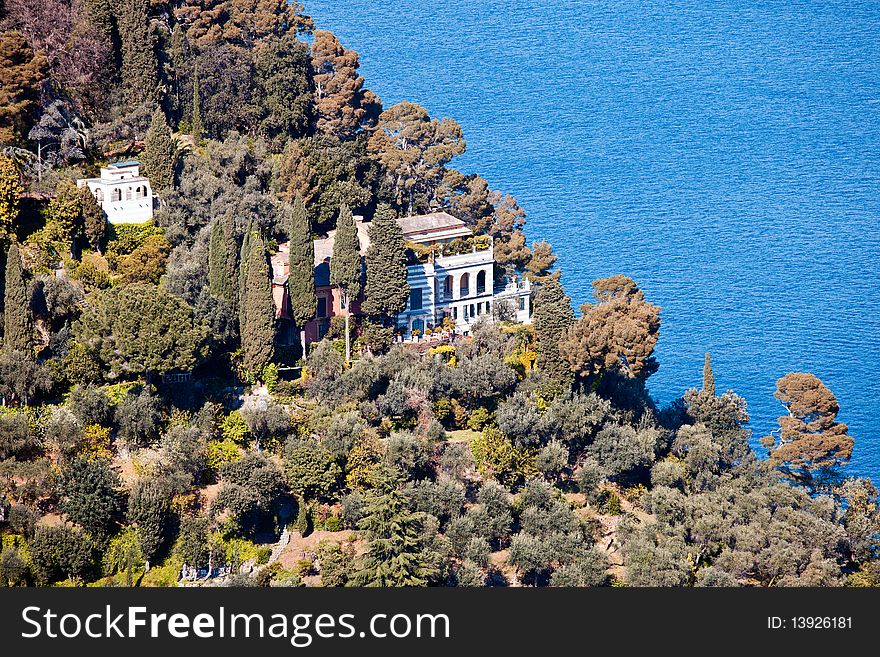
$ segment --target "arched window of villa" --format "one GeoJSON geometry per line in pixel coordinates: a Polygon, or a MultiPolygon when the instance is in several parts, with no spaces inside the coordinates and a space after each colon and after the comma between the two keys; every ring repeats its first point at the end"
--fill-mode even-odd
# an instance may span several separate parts
{"type": "Polygon", "coordinates": [[[132,198],[132,190],[129,186],[126,190],[126,200],[131,200],[132,198]]]}
{"type": "Polygon", "coordinates": [[[478,271],[476,282],[476,293],[479,295],[485,293],[486,285],[486,274],[485,270],[478,271]]]}
{"type": "Polygon", "coordinates": [[[465,297],[470,294],[469,273],[465,273],[461,276],[460,283],[460,297],[465,297]]]}
{"type": "Polygon", "coordinates": [[[94,193],[97,202],[99,203],[103,202],[104,198],[103,190],[99,188],[97,188],[94,193]]]}
{"type": "Polygon", "coordinates": [[[452,297],[453,285],[453,275],[447,275],[444,280],[444,287],[443,289],[444,295],[447,299],[452,297]]]}
{"type": "Polygon", "coordinates": [[[122,199],[122,194],[121,189],[118,188],[114,188],[111,194],[111,201],[115,202],[117,201],[121,201],[122,199]]]}

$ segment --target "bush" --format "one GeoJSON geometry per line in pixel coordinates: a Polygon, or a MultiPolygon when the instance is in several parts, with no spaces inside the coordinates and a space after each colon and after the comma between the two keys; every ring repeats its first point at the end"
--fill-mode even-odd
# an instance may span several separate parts
{"type": "Polygon", "coordinates": [[[220,427],[223,438],[245,447],[251,440],[250,432],[247,423],[241,413],[237,410],[231,412],[221,423],[220,427]]]}
{"type": "Polygon", "coordinates": [[[492,421],[492,415],[487,409],[481,406],[477,408],[469,414],[467,422],[467,427],[475,431],[480,431],[492,421]]]}
{"type": "Polygon", "coordinates": [[[223,466],[241,459],[240,449],[232,440],[208,441],[206,456],[208,466],[213,472],[218,473],[223,466]]]}
{"type": "Polygon", "coordinates": [[[257,565],[262,565],[268,563],[271,556],[271,548],[266,546],[262,546],[256,551],[255,561],[257,565]]]}
{"type": "Polygon", "coordinates": [[[324,525],[326,530],[332,532],[336,532],[340,531],[344,528],[342,519],[337,516],[331,516],[325,521],[324,525]]]}

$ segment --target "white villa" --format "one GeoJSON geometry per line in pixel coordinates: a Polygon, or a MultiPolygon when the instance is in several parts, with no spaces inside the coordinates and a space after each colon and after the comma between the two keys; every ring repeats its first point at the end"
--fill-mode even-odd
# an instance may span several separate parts
{"type": "Polygon", "coordinates": [[[135,224],[152,220],[154,196],[148,179],[140,174],[140,163],[134,160],[114,163],[100,169],[100,178],[81,179],[76,182],[79,187],[88,186],[105,213],[108,222],[115,224],[135,224]]]}
{"type": "Polygon", "coordinates": [[[454,321],[457,333],[468,334],[472,324],[481,316],[499,314],[501,304],[505,305],[504,316],[521,323],[531,322],[530,287],[528,280],[516,281],[505,280],[499,285],[495,286],[493,244],[490,236],[475,236],[470,228],[462,221],[445,212],[434,213],[398,219],[405,238],[410,243],[416,256],[408,267],[409,299],[406,309],[398,317],[398,325],[408,333],[418,330],[422,334],[427,326],[440,325],[446,316],[454,321]]]}
{"type": "MultiPolygon", "coordinates": [[[[473,323],[482,316],[500,316],[523,323],[531,323],[530,285],[527,280],[504,280],[496,285],[494,274],[495,267],[492,241],[490,236],[476,236],[464,222],[445,212],[436,212],[431,214],[399,218],[398,223],[414,256],[408,266],[408,281],[410,294],[406,309],[398,316],[398,327],[409,337],[416,330],[422,335],[427,327],[441,327],[445,316],[453,320],[457,334],[468,334],[473,323]]],[[[329,281],[329,264],[332,254],[336,231],[330,231],[325,238],[315,240],[315,284],[318,301],[317,317],[305,327],[308,342],[320,340],[327,331],[332,317],[346,313],[329,281]]],[[[287,257],[286,244],[280,244],[277,257],[273,259],[274,285],[277,316],[282,320],[287,317],[286,307],[287,257]]],[[[369,245],[368,228],[370,224],[355,216],[361,255],[365,254],[369,245]]],[[[357,313],[358,301],[352,301],[353,310],[357,313]]]]}

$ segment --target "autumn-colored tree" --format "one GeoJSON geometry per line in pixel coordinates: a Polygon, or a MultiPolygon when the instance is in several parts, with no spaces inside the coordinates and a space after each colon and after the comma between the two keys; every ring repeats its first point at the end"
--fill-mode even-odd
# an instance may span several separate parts
{"type": "Polygon", "coordinates": [[[448,169],[445,174],[445,184],[449,189],[448,203],[451,214],[468,224],[478,233],[485,233],[489,231],[493,221],[495,210],[492,204],[493,194],[488,187],[488,181],[476,174],[466,175],[454,169],[448,169]]]}
{"type": "Polygon", "coordinates": [[[560,272],[552,273],[550,271],[556,262],[557,256],[553,253],[551,243],[541,240],[536,242],[532,245],[530,258],[526,266],[527,276],[533,283],[540,283],[552,276],[558,276],[560,272]]]}
{"type": "Polygon", "coordinates": [[[508,275],[512,275],[518,271],[522,271],[530,260],[532,255],[527,245],[525,235],[523,231],[526,221],[525,211],[519,206],[513,196],[492,192],[490,196],[490,201],[494,209],[494,214],[487,232],[494,237],[494,247],[493,252],[497,265],[503,268],[508,275]]]}
{"type": "Polygon", "coordinates": [[[153,113],[150,126],[145,137],[144,148],[140,156],[144,167],[144,174],[149,176],[153,188],[159,191],[170,190],[174,185],[177,147],[163,109],[158,105],[153,113]]]}
{"type": "Polygon", "coordinates": [[[122,54],[121,61],[121,72],[124,94],[128,109],[132,110],[145,103],[153,102],[157,99],[158,87],[158,62],[155,49],[155,38],[150,28],[148,14],[148,0],[122,0],[116,7],[116,21],[118,28],[122,54]]]}
{"type": "Polygon", "coordinates": [[[10,157],[0,156],[0,240],[5,241],[14,235],[20,207],[20,197],[23,192],[19,171],[15,163],[10,157]]]}
{"type": "Polygon", "coordinates": [[[541,285],[535,298],[533,318],[536,334],[537,349],[539,354],[538,368],[546,372],[550,379],[564,388],[570,387],[573,382],[572,371],[567,361],[560,356],[559,347],[560,341],[575,320],[570,298],[566,295],[562,286],[557,278],[550,278],[541,285]]]}
{"type": "Polygon", "coordinates": [[[48,71],[47,60],[43,54],[34,52],[21,33],[14,31],[0,32],[0,146],[19,144],[26,134],[38,105],[41,85],[46,78],[48,71]]]}
{"type": "Polygon", "coordinates": [[[396,206],[411,215],[418,205],[428,209],[437,209],[442,202],[441,190],[445,165],[456,156],[464,153],[466,146],[459,124],[451,118],[431,119],[424,107],[404,101],[386,110],[380,115],[378,124],[368,144],[368,150],[384,169],[385,181],[393,197],[396,206]]]}
{"type": "Polygon", "coordinates": [[[188,38],[198,49],[205,50],[226,43],[238,46],[250,47],[264,39],[289,33],[309,33],[315,26],[311,18],[302,14],[303,6],[298,3],[285,0],[180,0],[174,10],[177,21],[188,26],[188,38]]]}
{"type": "Polygon", "coordinates": [[[94,195],[86,185],[79,189],[82,217],[82,224],[86,239],[90,247],[100,253],[102,249],[107,230],[107,221],[103,210],[98,203],[94,195]]]}
{"type": "Polygon", "coordinates": [[[401,228],[396,219],[394,211],[387,206],[380,206],[375,214],[368,231],[370,243],[365,257],[366,265],[366,281],[364,289],[364,301],[361,307],[362,311],[373,316],[381,316],[383,320],[393,318],[405,309],[410,289],[407,280],[407,262],[406,249],[401,228]]]}
{"type": "Polygon", "coordinates": [[[342,297],[342,306],[345,311],[345,328],[346,362],[351,360],[350,329],[351,301],[357,297],[361,289],[362,262],[356,224],[349,206],[343,206],[340,210],[333,247],[333,252],[330,265],[330,283],[338,288],[342,297]]]}
{"type": "Polygon", "coordinates": [[[29,290],[24,275],[18,245],[13,242],[7,252],[4,297],[4,324],[3,351],[8,354],[12,353],[33,354],[33,320],[31,315],[29,290]]]}
{"type": "Polygon", "coordinates": [[[779,418],[780,429],[777,434],[764,437],[761,442],[768,448],[771,460],[787,474],[796,480],[811,484],[817,473],[839,467],[850,459],[854,444],[853,438],[849,436],[847,424],[835,421],[840,408],[835,395],[815,375],[807,373],[789,373],[776,382],[777,389],[774,396],[786,407],[787,415],[779,418]]]}
{"type": "Polygon", "coordinates": [[[344,140],[353,138],[363,124],[378,113],[379,101],[373,93],[363,88],[364,78],[358,75],[359,60],[358,55],[354,50],[345,49],[333,33],[323,30],[316,30],[311,50],[311,59],[317,131],[344,140]]]}
{"type": "Polygon", "coordinates": [[[284,209],[289,239],[289,267],[288,286],[291,311],[295,323],[301,330],[303,353],[305,353],[304,332],[305,325],[314,318],[317,310],[317,301],[314,284],[314,246],[309,221],[302,198],[297,198],[292,206],[284,209]]]}
{"type": "Polygon", "coordinates": [[[574,372],[585,379],[602,376],[605,372],[613,371],[628,377],[643,377],[653,372],[655,365],[652,354],[659,336],[661,308],[646,301],[643,293],[632,279],[621,275],[593,281],[595,303],[581,306],[582,316],[566,332],[559,346],[561,356],[566,359],[574,372]]]}

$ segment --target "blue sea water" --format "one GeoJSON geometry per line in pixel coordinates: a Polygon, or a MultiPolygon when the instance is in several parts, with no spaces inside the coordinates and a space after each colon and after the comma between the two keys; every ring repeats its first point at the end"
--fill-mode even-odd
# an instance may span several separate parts
{"type": "Polygon", "coordinates": [[[515,195],[528,214],[528,238],[550,240],[558,254],[564,283],[576,306],[589,300],[591,280],[616,273],[631,275],[663,312],[657,355],[662,367],[649,381],[652,395],[663,404],[700,383],[704,352],[711,351],[718,388],[732,388],[748,400],[755,439],[771,429],[782,409],[773,396],[776,379],[790,371],[813,371],[835,392],[856,444],[850,472],[880,478],[880,141],[880,3],[794,0],[748,1],[445,0],[441,2],[368,0],[307,0],[307,13],[361,54],[361,72],[387,107],[404,99],[420,103],[435,117],[453,116],[463,127],[469,151],[452,165],[486,176],[492,188],[515,195]]]}

